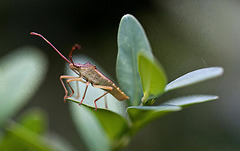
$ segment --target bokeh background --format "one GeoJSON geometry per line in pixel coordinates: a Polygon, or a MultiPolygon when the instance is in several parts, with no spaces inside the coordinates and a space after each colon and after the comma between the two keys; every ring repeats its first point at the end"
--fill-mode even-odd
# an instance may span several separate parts
{"type": "Polygon", "coordinates": [[[169,98],[189,94],[215,94],[220,96],[219,100],[194,106],[185,110],[168,115],[150,124],[137,134],[130,144],[125,150],[163,150],[172,151],[176,150],[183,151],[189,150],[202,151],[236,151],[240,150],[240,122],[239,117],[240,113],[239,106],[240,69],[239,65],[240,51],[240,1],[236,0],[204,0],[200,1],[194,0],[184,0],[180,1],[170,0],[134,0],[130,1],[124,0],[120,1],[74,0],[67,1],[63,0],[33,0],[0,0],[0,54],[1,58],[19,47],[30,45],[41,49],[49,61],[49,65],[46,79],[31,100],[20,112],[32,107],[38,107],[47,111],[49,122],[49,130],[57,133],[68,140],[79,150],[87,150],[73,125],[68,106],[63,103],[64,92],[58,77],[63,74],[65,62],[44,42],[40,38],[29,35],[31,31],[39,32],[48,38],[66,57],[73,44],[79,43],[82,47],[81,53],[89,56],[101,65],[112,77],[116,77],[115,67],[117,52],[117,33],[119,21],[123,15],[128,13],[134,15],[141,23],[144,28],[152,46],[153,53],[163,65],[170,81],[188,72],[201,68],[215,66],[222,66],[225,70],[224,76],[219,78],[170,92],[161,97],[155,104],[158,104],[169,98]]]}

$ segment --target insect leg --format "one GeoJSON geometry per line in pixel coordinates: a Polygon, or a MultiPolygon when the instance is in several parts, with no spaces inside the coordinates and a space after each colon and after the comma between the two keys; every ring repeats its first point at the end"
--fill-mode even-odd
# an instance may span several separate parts
{"type": "Polygon", "coordinates": [[[77,98],[76,96],[77,100],[80,96],[79,86],[78,81],[76,81],[77,91],[77,98]]]}
{"type": "Polygon", "coordinates": [[[79,104],[80,105],[81,105],[85,97],[87,91],[88,85],[89,87],[89,82],[86,82],[86,87],[81,101],[79,104]]]}
{"type": "Polygon", "coordinates": [[[108,109],[107,100],[107,96],[104,97],[105,104],[105,108],[108,109]]]}
{"type": "MultiPolygon", "coordinates": [[[[76,78],[78,78],[73,76],[62,75],[61,77],[60,75],[60,80],[62,84],[65,91],[64,102],[66,102],[66,100],[68,92],[65,85],[63,81],[63,79],[76,78]]],[[[73,88],[72,90],[71,86],[70,85],[70,87],[71,89],[74,94],[73,88]]]]}
{"type": "Polygon", "coordinates": [[[83,81],[81,77],[79,78],[80,77],[76,77],[78,78],[70,79],[66,81],[69,86],[72,90],[72,94],[68,96],[71,97],[74,93],[74,91],[70,85],[69,82],[75,81],[79,82],[78,81],[84,82],[82,83],[85,83],[85,81],[83,81]]]}
{"type": "MultiPolygon", "coordinates": [[[[73,89],[72,88],[69,83],[70,82],[74,81],[78,82],[79,81],[85,83],[87,82],[83,81],[81,77],[79,78],[80,77],[76,78],[70,79],[66,81],[69,86],[72,90],[72,93],[67,97],[71,97],[74,93],[73,89]]],[[[79,95],[79,92],[78,93],[79,95]]]]}
{"type": "Polygon", "coordinates": [[[74,91],[70,84],[69,83],[69,82],[74,81],[80,81],[85,83],[86,82],[82,80],[82,78],[72,76],[64,75],[62,76],[60,76],[60,80],[62,84],[65,91],[64,101],[65,103],[67,98],[72,96],[74,92],[74,91]],[[71,95],[67,96],[68,92],[65,85],[63,81],[63,79],[70,79],[66,81],[72,92],[71,95]]]}
{"type": "Polygon", "coordinates": [[[96,85],[92,84],[93,87],[99,88],[107,90],[107,92],[106,92],[102,95],[96,99],[94,100],[95,108],[95,112],[97,110],[97,106],[96,101],[97,101],[107,94],[111,91],[112,91],[113,88],[110,86],[96,85]]]}
{"type": "Polygon", "coordinates": [[[97,85],[92,84],[93,87],[99,88],[111,91],[113,88],[111,86],[97,85]]]}

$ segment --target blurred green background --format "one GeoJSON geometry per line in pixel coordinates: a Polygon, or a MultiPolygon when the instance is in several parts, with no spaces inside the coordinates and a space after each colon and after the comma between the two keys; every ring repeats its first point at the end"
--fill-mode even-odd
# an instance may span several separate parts
{"type": "Polygon", "coordinates": [[[39,32],[51,41],[66,57],[74,43],[78,43],[83,47],[79,53],[86,54],[100,64],[111,76],[115,77],[115,67],[117,52],[117,33],[119,21],[123,15],[129,13],[135,16],[141,23],[145,30],[153,49],[153,53],[163,65],[170,81],[188,72],[201,68],[213,66],[221,66],[226,70],[222,77],[168,93],[159,99],[156,104],[175,96],[199,93],[220,95],[219,100],[194,106],[183,111],[168,115],[152,123],[140,131],[125,150],[166,150],[170,151],[179,150],[183,151],[190,150],[208,151],[221,150],[235,151],[240,150],[240,136],[239,103],[240,71],[238,62],[240,57],[240,1],[234,0],[223,1],[206,0],[200,1],[194,0],[186,1],[163,0],[101,1],[74,0],[68,1],[60,0],[56,1],[38,0],[34,1],[26,0],[17,1],[11,0],[0,0],[0,53],[1,57],[20,47],[30,45],[41,49],[48,58],[49,65],[46,79],[28,104],[23,108],[21,112],[31,107],[40,107],[48,112],[50,130],[68,139],[74,146],[80,150],[86,149],[73,124],[69,112],[68,105],[63,103],[64,91],[58,77],[63,74],[65,61],[56,54],[42,39],[29,35],[31,31],[39,32]]]}

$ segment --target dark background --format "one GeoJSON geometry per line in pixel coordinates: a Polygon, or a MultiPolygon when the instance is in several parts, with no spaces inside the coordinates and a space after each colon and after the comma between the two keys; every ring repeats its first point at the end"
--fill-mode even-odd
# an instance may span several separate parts
{"type": "Polygon", "coordinates": [[[170,151],[179,150],[219,151],[223,150],[234,151],[240,150],[239,142],[240,138],[239,101],[239,84],[240,32],[240,1],[235,0],[223,1],[206,0],[200,1],[195,0],[187,1],[162,0],[103,1],[91,0],[93,1],[81,0],[76,1],[52,0],[21,0],[17,1],[11,0],[1,0],[0,5],[0,56],[3,56],[20,47],[30,45],[40,48],[49,59],[49,69],[46,79],[32,99],[23,110],[33,107],[40,107],[48,112],[50,130],[68,139],[78,150],[86,150],[72,122],[67,105],[63,103],[64,92],[58,77],[64,73],[64,61],[44,42],[40,38],[29,35],[31,31],[39,32],[49,39],[66,57],[73,44],[78,43],[82,46],[81,53],[89,56],[101,65],[111,76],[115,77],[115,67],[117,52],[117,33],[119,22],[122,16],[129,13],[135,16],[141,23],[145,30],[153,49],[153,53],[163,65],[170,81],[188,72],[201,68],[213,66],[222,66],[225,70],[224,76],[179,90],[170,92],[159,99],[156,103],[157,104],[169,98],[190,94],[215,94],[220,96],[219,100],[194,106],[183,111],[171,114],[155,121],[138,133],[126,150],[166,150],[170,151]]]}

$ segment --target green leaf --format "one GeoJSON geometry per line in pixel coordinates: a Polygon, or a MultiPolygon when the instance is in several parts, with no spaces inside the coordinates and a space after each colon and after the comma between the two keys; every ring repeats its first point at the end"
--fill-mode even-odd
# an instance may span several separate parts
{"type": "MultiPolygon", "coordinates": [[[[118,138],[121,133],[128,127],[127,125],[127,121],[120,115],[107,109],[103,108],[98,108],[97,111],[94,110],[95,108],[86,104],[82,103],[82,105],[86,107],[97,117],[99,121],[102,125],[105,130],[110,138],[113,139],[114,139],[118,138]]],[[[73,104],[78,107],[79,111],[80,110],[79,101],[72,98],[68,98],[68,100],[69,100],[76,103],[77,104],[73,104]]]]}
{"type": "Polygon", "coordinates": [[[186,96],[173,99],[170,100],[164,103],[164,104],[169,105],[174,105],[182,107],[186,107],[191,105],[205,102],[214,100],[218,99],[218,96],[210,95],[193,95],[189,96],[186,96]]]}
{"type": "Polygon", "coordinates": [[[152,54],[150,45],[144,30],[141,25],[136,18],[131,15],[126,15],[124,16],[123,16],[120,22],[118,34],[118,52],[116,70],[118,81],[120,85],[120,86],[123,90],[130,98],[130,105],[139,105],[143,96],[142,91],[141,80],[138,71],[137,61],[137,57],[139,52],[144,52],[150,59],[154,59],[152,54]]]}
{"type": "Polygon", "coordinates": [[[36,91],[38,87],[43,80],[46,72],[47,66],[47,61],[42,53],[37,49],[33,47],[24,47],[16,51],[5,57],[0,60],[0,99],[0,125],[2,125],[5,121],[16,113],[29,99],[36,91]]]}
{"type": "Polygon", "coordinates": [[[19,124],[20,124],[26,128],[38,134],[44,134],[46,132],[47,128],[47,116],[45,112],[43,110],[39,109],[32,109],[30,110],[26,112],[24,112],[23,116],[22,114],[19,120],[19,124]]]}
{"type": "MultiPolygon", "coordinates": [[[[154,62],[147,58],[144,54],[140,54],[138,57],[138,68],[140,75],[142,83],[144,95],[143,100],[142,98],[143,104],[150,104],[146,102],[149,99],[153,99],[157,97],[162,94],[167,83],[167,79],[164,71],[162,67],[155,58],[154,62]]],[[[150,105],[154,102],[152,101],[151,101],[150,105]]]]}
{"type": "Polygon", "coordinates": [[[100,108],[97,109],[97,111],[94,111],[94,107],[84,104],[84,103],[80,106],[78,105],[79,101],[70,98],[67,100],[77,103],[77,104],[70,103],[72,104],[70,104],[72,116],[74,121],[77,128],[77,129],[83,137],[85,142],[89,149],[90,150],[97,151],[106,150],[111,150],[119,144],[115,141],[119,139],[124,132],[128,130],[128,126],[126,121],[123,117],[116,113],[106,109],[100,108]]]}
{"type": "Polygon", "coordinates": [[[128,107],[127,111],[132,122],[132,126],[131,130],[132,132],[130,133],[134,134],[141,128],[152,121],[168,113],[177,111],[181,110],[181,107],[176,106],[172,105],[163,105],[159,106],[134,106],[128,107]]]}
{"type": "MultiPolygon", "coordinates": [[[[30,110],[21,115],[19,124],[15,124],[15,122],[11,123],[11,125],[9,126],[7,126],[10,131],[14,131],[14,133],[18,133],[19,132],[15,132],[17,126],[18,127],[23,127],[29,131],[31,131],[31,133],[42,134],[45,132],[46,128],[46,117],[42,110],[30,110]]],[[[7,133],[1,142],[0,149],[1,150],[27,150],[28,147],[29,149],[29,145],[28,142],[24,141],[18,137],[15,136],[10,133],[7,133]]],[[[32,148],[31,144],[30,147],[30,148],[32,148]]],[[[36,143],[38,143],[37,141],[36,143]]],[[[35,148],[34,146],[33,148],[35,148]]]]}
{"type": "Polygon", "coordinates": [[[104,150],[109,151],[110,149],[110,141],[102,126],[100,126],[100,124],[96,117],[96,116],[93,115],[92,112],[83,106],[80,108],[75,104],[70,104],[71,114],[76,127],[81,136],[81,137],[90,151],[97,151],[104,150]]]}
{"type": "MultiPolygon", "coordinates": [[[[17,123],[12,121],[11,126],[8,126],[7,130],[9,133],[10,137],[12,137],[18,143],[20,142],[21,145],[20,146],[24,147],[24,146],[31,149],[36,150],[42,150],[46,151],[51,150],[48,144],[48,141],[46,140],[36,133],[28,129],[17,123]]],[[[12,146],[0,146],[0,148],[3,147],[3,150],[6,147],[10,147],[12,146]]]]}
{"type": "Polygon", "coordinates": [[[220,76],[223,74],[223,68],[219,67],[208,67],[210,68],[205,68],[197,70],[194,71],[186,74],[182,76],[171,82],[166,86],[165,91],[169,91],[175,89],[186,86],[200,82],[206,80],[220,76]]]}
{"type": "Polygon", "coordinates": [[[29,111],[24,113],[21,117],[19,123],[13,121],[6,126],[7,128],[6,127],[7,132],[1,141],[0,146],[0,150],[28,150],[51,151],[63,151],[67,150],[70,151],[74,150],[67,142],[62,139],[61,139],[55,135],[53,135],[45,136],[46,130],[46,117],[45,113],[41,110],[37,109],[33,109],[29,111]]]}

